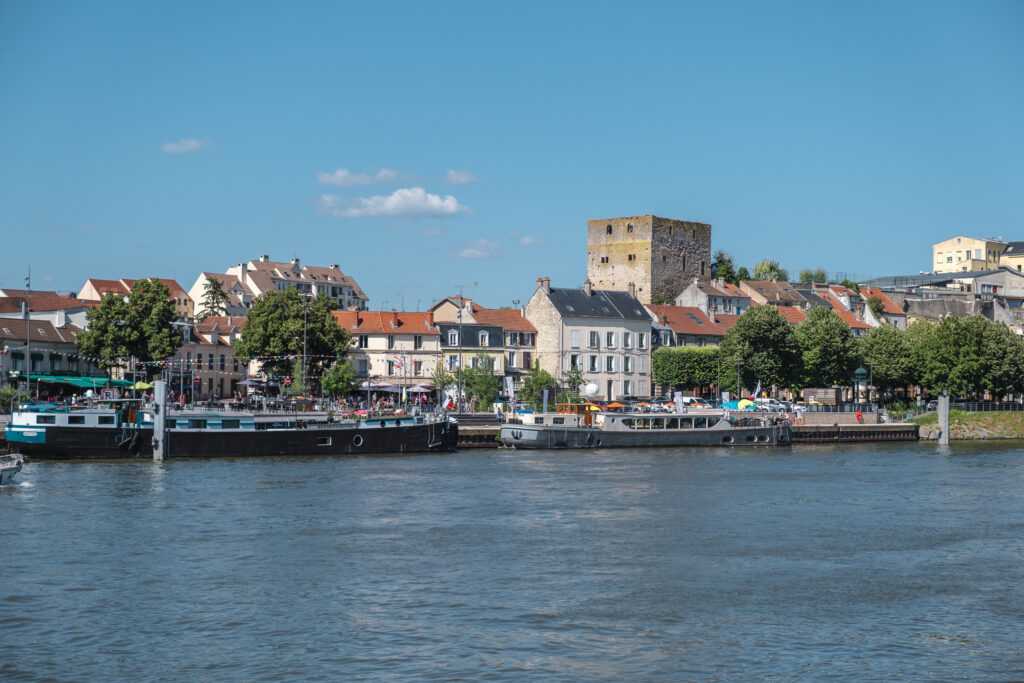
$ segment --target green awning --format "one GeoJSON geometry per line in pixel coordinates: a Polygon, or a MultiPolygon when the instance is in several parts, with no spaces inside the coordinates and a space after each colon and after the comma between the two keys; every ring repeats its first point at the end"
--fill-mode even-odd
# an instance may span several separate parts
{"type": "MultiPolygon", "coordinates": [[[[40,382],[69,384],[76,387],[95,388],[107,386],[109,380],[105,377],[58,376],[52,375],[50,376],[34,376],[32,379],[40,382]]],[[[120,380],[115,380],[111,382],[120,382],[120,380]]],[[[126,383],[130,385],[131,381],[126,383]]],[[[120,386],[118,383],[114,386],[120,386]]]]}

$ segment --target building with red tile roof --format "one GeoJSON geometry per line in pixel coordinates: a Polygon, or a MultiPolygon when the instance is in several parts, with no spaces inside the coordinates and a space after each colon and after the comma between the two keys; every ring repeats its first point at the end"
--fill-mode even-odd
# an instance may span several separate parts
{"type": "Polygon", "coordinates": [[[905,330],[907,325],[907,316],[903,309],[899,306],[889,297],[882,290],[868,286],[860,286],[861,294],[867,304],[865,312],[865,320],[870,316],[877,319],[879,317],[878,323],[885,322],[900,330],[905,330]],[[877,298],[881,303],[881,312],[880,316],[876,316],[870,307],[870,302],[872,298],[877,298]]]}
{"type": "Polygon", "coordinates": [[[740,290],[749,296],[752,304],[762,304],[780,306],[803,306],[806,302],[795,286],[787,282],[765,281],[756,281],[749,280],[740,282],[740,290]]]}
{"type": "Polygon", "coordinates": [[[352,334],[350,357],[360,378],[383,379],[396,386],[429,383],[431,375],[440,359],[440,329],[434,320],[432,312],[400,312],[393,309],[389,311],[346,310],[332,312],[340,327],[352,334]]]}
{"type": "Polygon", "coordinates": [[[854,336],[857,338],[873,327],[865,321],[859,313],[852,312],[845,307],[832,292],[828,291],[817,293],[822,299],[826,301],[832,306],[833,310],[849,327],[854,336]]]}
{"type": "Polygon", "coordinates": [[[696,306],[706,314],[713,312],[720,314],[735,315],[740,315],[750,307],[752,298],[735,285],[718,278],[709,282],[704,282],[696,279],[677,296],[674,302],[675,306],[696,306]]]}
{"type": "Polygon", "coordinates": [[[664,328],[670,329],[673,335],[671,339],[667,339],[663,332],[661,340],[662,345],[681,346],[703,346],[720,344],[727,329],[708,316],[699,307],[650,304],[646,306],[655,322],[664,328]]]}
{"type": "Polygon", "coordinates": [[[790,324],[794,326],[798,325],[806,319],[806,315],[803,310],[797,307],[789,306],[778,306],[777,308],[779,312],[790,324]]]}

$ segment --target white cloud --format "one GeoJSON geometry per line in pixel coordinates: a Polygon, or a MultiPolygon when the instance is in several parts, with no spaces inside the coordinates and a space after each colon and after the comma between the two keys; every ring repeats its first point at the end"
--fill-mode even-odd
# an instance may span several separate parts
{"type": "Polygon", "coordinates": [[[320,212],[339,218],[355,218],[384,216],[418,218],[423,217],[440,218],[452,216],[461,213],[472,213],[471,209],[462,204],[452,195],[441,196],[428,193],[421,187],[399,188],[387,196],[358,197],[350,199],[342,198],[334,194],[322,194],[318,203],[320,212]]]}
{"type": "Polygon", "coordinates": [[[500,254],[500,248],[498,244],[493,243],[481,238],[455,254],[455,258],[466,259],[483,259],[494,258],[500,254]]]}
{"type": "Polygon", "coordinates": [[[446,176],[447,182],[454,185],[463,185],[473,183],[477,181],[477,179],[475,175],[467,171],[448,169],[446,176]]]}
{"type": "Polygon", "coordinates": [[[188,138],[173,142],[168,142],[163,144],[162,149],[163,153],[168,154],[185,154],[199,151],[203,146],[203,142],[194,138],[188,138]]]}
{"type": "Polygon", "coordinates": [[[397,181],[398,172],[390,169],[380,169],[375,173],[371,174],[367,172],[355,173],[343,168],[339,168],[332,173],[321,172],[316,175],[320,184],[346,187],[376,183],[384,183],[397,181]]]}
{"type": "Polygon", "coordinates": [[[545,240],[541,238],[529,235],[523,235],[519,240],[519,244],[525,246],[540,246],[546,244],[545,240]]]}

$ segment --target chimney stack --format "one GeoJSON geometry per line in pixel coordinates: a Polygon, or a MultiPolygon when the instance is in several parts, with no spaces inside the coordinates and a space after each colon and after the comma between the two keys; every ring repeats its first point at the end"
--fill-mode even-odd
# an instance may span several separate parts
{"type": "Polygon", "coordinates": [[[592,284],[589,278],[585,280],[583,289],[586,295],[589,296],[592,294],[592,284]]]}
{"type": "Polygon", "coordinates": [[[399,320],[398,314],[395,308],[393,308],[392,311],[392,323],[393,327],[397,329],[399,320]]]}
{"type": "Polygon", "coordinates": [[[429,327],[434,327],[434,311],[431,309],[427,311],[427,323],[429,327]]]}
{"type": "Polygon", "coordinates": [[[636,289],[635,287],[635,283],[631,282],[629,282],[627,286],[627,291],[630,296],[635,298],[636,289]]]}
{"type": "Polygon", "coordinates": [[[543,280],[543,288],[546,294],[550,294],[551,289],[550,286],[550,278],[548,277],[544,277],[543,280]]]}
{"type": "Polygon", "coordinates": [[[717,323],[716,311],[714,307],[712,307],[709,311],[708,315],[711,322],[716,323],[717,323]]]}
{"type": "Polygon", "coordinates": [[[300,265],[300,259],[298,258],[292,258],[291,261],[292,264],[298,266],[300,265]]]}
{"type": "Polygon", "coordinates": [[[265,254],[261,255],[260,254],[259,261],[262,262],[268,262],[269,260],[269,255],[265,254]]]}

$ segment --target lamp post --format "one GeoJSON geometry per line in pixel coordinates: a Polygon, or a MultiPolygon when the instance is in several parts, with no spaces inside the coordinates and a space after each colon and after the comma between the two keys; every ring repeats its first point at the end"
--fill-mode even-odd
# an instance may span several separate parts
{"type": "Polygon", "coordinates": [[[860,384],[866,384],[868,377],[868,372],[861,364],[855,371],[852,378],[855,390],[855,402],[859,402],[860,394],[860,384]]]}
{"type": "MultiPolygon", "coordinates": [[[[458,319],[459,329],[458,336],[459,352],[458,357],[459,359],[457,373],[458,371],[458,393],[457,397],[458,405],[458,412],[462,413],[462,386],[463,342],[462,333],[463,335],[462,321],[463,311],[461,306],[458,313],[458,319]]],[[[460,304],[462,304],[461,296],[460,298],[460,304]]]]}

